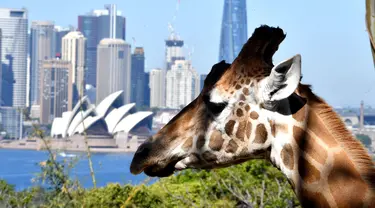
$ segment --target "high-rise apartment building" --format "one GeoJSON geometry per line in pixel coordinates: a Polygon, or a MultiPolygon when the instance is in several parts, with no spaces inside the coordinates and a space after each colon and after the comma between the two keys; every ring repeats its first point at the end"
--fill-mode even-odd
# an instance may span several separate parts
{"type": "Polygon", "coordinates": [[[42,67],[43,61],[55,57],[55,53],[54,30],[54,23],[47,21],[33,21],[31,27],[31,39],[30,44],[31,42],[30,51],[31,51],[30,56],[31,60],[30,65],[31,63],[30,72],[30,105],[38,105],[40,100],[39,92],[40,82],[39,84],[40,78],[40,72],[42,67]]]}
{"type": "Polygon", "coordinates": [[[72,65],[70,61],[63,60],[57,59],[49,59],[42,62],[40,77],[40,122],[43,124],[51,124],[55,117],[62,117],[63,112],[72,110],[72,93],[73,89],[72,82],[72,65]]]}
{"type": "Polygon", "coordinates": [[[167,71],[166,78],[166,108],[183,108],[191,102],[198,96],[200,91],[199,86],[200,85],[199,81],[199,77],[197,73],[192,66],[190,61],[184,60],[177,60],[172,66],[171,70],[167,71]]]}
{"type": "Polygon", "coordinates": [[[223,16],[222,17],[221,31],[219,53],[219,61],[225,60],[228,63],[232,63],[239,53],[242,48],[243,44],[246,43],[248,37],[247,34],[247,19],[246,0],[224,0],[223,16]]]}
{"type": "Polygon", "coordinates": [[[96,94],[96,103],[99,103],[110,94],[123,89],[123,100],[124,104],[129,103],[130,101],[130,97],[131,59],[131,46],[122,39],[104,39],[99,42],[97,53],[97,71],[96,94]]]}
{"type": "Polygon", "coordinates": [[[77,31],[72,31],[63,37],[62,42],[62,60],[70,61],[72,65],[72,74],[71,78],[74,86],[74,102],[84,95],[85,87],[85,81],[84,83],[86,64],[85,66],[86,57],[85,53],[86,49],[86,39],[81,32],[77,31]]]}
{"type": "Polygon", "coordinates": [[[145,58],[144,49],[141,47],[136,47],[133,54],[132,53],[131,62],[131,101],[129,102],[135,102],[137,106],[145,106],[144,90],[145,74],[144,76],[145,70],[145,58]]]}
{"type": "Polygon", "coordinates": [[[150,107],[152,108],[154,107],[161,108],[165,107],[165,94],[163,90],[164,88],[165,90],[164,84],[165,86],[165,80],[164,71],[161,69],[153,69],[149,72],[150,78],[149,76],[150,96],[150,107]]]}
{"type": "Polygon", "coordinates": [[[122,16],[122,12],[116,9],[115,5],[107,5],[105,10],[95,10],[85,15],[80,15],[78,18],[78,29],[87,39],[87,47],[86,64],[87,66],[86,83],[91,85],[96,86],[97,47],[100,41],[105,38],[121,39],[125,40],[125,31],[126,19],[122,16]]]}
{"type": "Polygon", "coordinates": [[[26,9],[16,9],[0,8],[0,27],[2,31],[2,45],[1,49],[2,71],[2,92],[0,105],[18,107],[24,107],[26,104],[26,81],[27,59],[27,41],[28,19],[28,13],[26,9]]]}

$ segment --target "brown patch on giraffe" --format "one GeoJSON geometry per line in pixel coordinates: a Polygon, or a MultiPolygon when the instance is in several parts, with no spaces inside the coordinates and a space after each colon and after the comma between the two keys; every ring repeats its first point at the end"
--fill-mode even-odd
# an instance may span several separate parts
{"type": "Polygon", "coordinates": [[[248,120],[246,127],[246,133],[247,139],[250,139],[250,136],[252,128],[252,123],[249,121],[248,120]]]}
{"type": "Polygon", "coordinates": [[[265,143],[265,142],[267,139],[268,134],[266,129],[264,125],[265,124],[258,124],[255,131],[255,137],[254,142],[257,143],[261,144],[265,143]]]}
{"type": "Polygon", "coordinates": [[[257,112],[253,111],[250,113],[250,118],[254,120],[258,119],[259,118],[259,114],[257,112]]]}
{"type": "Polygon", "coordinates": [[[310,192],[304,188],[302,188],[300,194],[300,200],[302,207],[325,207],[330,207],[330,206],[327,200],[323,195],[322,193],[316,192],[310,192]]]}
{"type": "Polygon", "coordinates": [[[294,155],[292,147],[290,144],[285,144],[281,152],[281,158],[283,163],[288,169],[293,170],[294,168],[294,155]]]}
{"type": "Polygon", "coordinates": [[[300,156],[298,160],[298,171],[300,176],[305,183],[312,183],[318,181],[320,178],[320,173],[316,168],[315,166],[314,166],[309,162],[301,156],[300,156]]]}
{"type": "Polygon", "coordinates": [[[240,96],[240,100],[242,101],[246,101],[246,97],[242,94],[240,96]]]}
{"type": "Polygon", "coordinates": [[[294,114],[293,113],[292,117],[299,122],[301,122],[305,120],[306,114],[306,105],[304,106],[298,111],[294,114]]]}
{"type": "Polygon", "coordinates": [[[241,85],[237,84],[235,87],[236,90],[239,90],[241,87],[241,85]]]}
{"type": "Polygon", "coordinates": [[[249,112],[250,108],[251,107],[247,104],[246,103],[245,108],[246,112],[249,112]]]}
{"type": "Polygon", "coordinates": [[[240,101],[239,104],[239,106],[243,106],[244,104],[244,102],[240,101]]]}
{"type": "Polygon", "coordinates": [[[244,82],[244,79],[241,79],[240,82],[242,84],[244,84],[245,80],[244,82]]]}
{"type": "Polygon", "coordinates": [[[336,140],[332,135],[327,127],[320,117],[314,112],[310,112],[312,113],[309,113],[308,124],[308,128],[320,139],[326,144],[329,146],[327,147],[333,147],[338,146],[338,144],[336,140]]]}
{"type": "Polygon", "coordinates": [[[227,122],[225,126],[225,130],[226,134],[230,136],[231,134],[232,136],[234,126],[236,122],[233,120],[231,120],[227,122]]]}
{"type": "Polygon", "coordinates": [[[229,141],[227,146],[225,150],[225,152],[229,153],[233,153],[236,152],[236,151],[238,147],[237,143],[236,143],[233,139],[229,141]]]}
{"type": "Polygon", "coordinates": [[[249,95],[250,93],[250,92],[248,88],[244,88],[243,91],[244,95],[249,95]]]}
{"type": "Polygon", "coordinates": [[[182,147],[183,150],[186,151],[187,151],[191,148],[192,148],[193,141],[193,137],[189,137],[184,143],[182,147]]]}
{"type": "Polygon", "coordinates": [[[209,145],[210,148],[215,151],[219,151],[221,149],[224,142],[224,138],[223,140],[222,135],[220,131],[214,131],[211,135],[209,145]]]}
{"type": "Polygon", "coordinates": [[[251,80],[250,79],[246,79],[246,85],[249,85],[251,80]]]}
{"type": "Polygon", "coordinates": [[[242,117],[244,114],[242,110],[243,109],[237,109],[236,113],[238,117],[242,117]]]}
{"type": "Polygon", "coordinates": [[[230,94],[234,94],[234,91],[231,91],[230,94]]]}
{"type": "Polygon", "coordinates": [[[295,126],[293,128],[293,134],[294,138],[300,149],[311,157],[318,162],[322,164],[324,164],[328,156],[328,154],[326,150],[320,145],[316,142],[316,138],[313,138],[309,133],[305,131],[302,128],[295,126]]]}
{"type": "Polygon", "coordinates": [[[328,182],[331,193],[336,202],[338,207],[362,207],[365,197],[365,193],[367,192],[368,188],[366,183],[361,176],[345,152],[340,152],[334,155],[333,171],[328,175],[328,182]]]}
{"type": "Polygon", "coordinates": [[[198,149],[200,149],[204,146],[205,142],[205,136],[201,135],[200,135],[197,140],[196,147],[198,149]]]}
{"type": "Polygon", "coordinates": [[[276,134],[276,132],[275,125],[273,121],[272,120],[268,120],[271,128],[271,133],[274,138],[276,134]]]}
{"type": "Polygon", "coordinates": [[[211,162],[217,160],[217,156],[215,154],[208,151],[205,151],[202,155],[203,159],[207,161],[207,162],[211,162]]]}
{"type": "Polygon", "coordinates": [[[238,126],[236,134],[236,137],[242,141],[244,141],[245,133],[246,125],[246,121],[241,121],[238,126]]]}

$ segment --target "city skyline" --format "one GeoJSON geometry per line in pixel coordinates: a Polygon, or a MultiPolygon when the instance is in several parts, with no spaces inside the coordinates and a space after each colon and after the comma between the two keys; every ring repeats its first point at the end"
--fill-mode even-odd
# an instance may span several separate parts
{"type": "MultiPolygon", "coordinates": [[[[375,83],[375,79],[371,56],[367,53],[370,49],[364,21],[364,2],[346,2],[340,4],[340,11],[333,17],[330,11],[336,9],[337,2],[331,2],[325,6],[320,16],[313,15],[313,11],[320,9],[321,2],[308,3],[308,5],[290,0],[284,3],[278,2],[253,2],[247,4],[248,15],[248,36],[252,33],[253,29],[261,24],[266,24],[282,27],[288,36],[275,55],[275,63],[287,58],[297,53],[302,54],[304,83],[312,84],[316,93],[327,100],[333,106],[357,106],[361,99],[370,105],[375,106],[375,100],[368,98],[375,97],[375,91],[371,83],[375,83]],[[286,15],[283,11],[291,9],[295,12],[286,15]],[[342,11],[353,11],[347,14],[342,11]],[[318,23],[320,30],[315,29],[318,23]],[[348,86],[347,82],[354,83],[348,86]],[[353,39],[357,41],[346,41],[353,39]],[[354,69],[356,73],[351,73],[354,69]]],[[[195,67],[200,74],[208,73],[212,65],[217,62],[218,47],[223,5],[224,1],[219,2],[210,0],[204,2],[192,1],[180,1],[179,9],[174,19],[177,1],[155,2],[142,0],[134,2],[122,2],[117,0],[111,3],[117,4],[119,9],[127,19],[127,41],[131,43],[133,49],[136,45],[144,47],[146,52],[150,50],[146,63],[146,71],[155,68],[163,68],[164,61],[163,53],[159,52],[165,47],[163,41],[169,34],[167,27],[168,22],[172,22],[176,30],[185,41],[190,50],[194,47],[194,53],[190,56],[195,67]],[[163,12],[159,12],[153,8],[163,8],[163,12]],[[140,16],[139,9],[145,14],[140,16]],[[206,15],[208,9],[213,12],[206,15]],[[133,36],[137,42],[132,41],[133,36]],[[193,10],[194,16],[190,15],[193,10]]],[[[70,8],[70,1],[41,4],[32,4],[24,0],[5,0],[1,6],[16,8],[27,7],[30,13],[29,20],[42,20],[49,19],[54,20],[55,24],[65,26],[77,24],[77,16],[96,8],[102,8],[107,2],[97,0],[92,2],[88,5],[82,2],[74,2],[75,8],[70,8]],[[51,8],[46,11],[46,7],[51,8]]]]}

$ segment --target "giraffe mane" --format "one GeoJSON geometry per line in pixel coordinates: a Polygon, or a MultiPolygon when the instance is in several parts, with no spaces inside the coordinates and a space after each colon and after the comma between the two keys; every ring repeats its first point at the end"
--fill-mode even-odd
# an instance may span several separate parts
{"type": "Polygon", "coordinates": [[[313,93],[310,85],[300,84],[296,92],[301,96],[307,98],[308,104],[317,114],[324,122],[327,127],[332,135],[352,160],[358,169],[361,175],[364,179],[369,184],[371,189],[375,192],[375,164],[361,142],[354,138],[350,131],[346,127],[344,123],[333,109],[332,107],[327,104],[324,100],[313,93]]]}

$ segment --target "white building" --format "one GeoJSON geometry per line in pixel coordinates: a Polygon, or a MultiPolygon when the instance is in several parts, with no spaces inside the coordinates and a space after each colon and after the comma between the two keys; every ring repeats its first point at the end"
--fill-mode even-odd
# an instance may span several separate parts
{"type": "Polygon", "coordinates": [[[122,39],[111,39],[107,38],[100,41],[97,51],[97,67],[96,94],[96,103],[99,103],[105,98],[112,93],[122,90],[123,92],[124,103],[130,103],[130,92],[131,84],[130,86],[131,72],[131,46],[122,39]]]}
{"type": "Polygon", "coordinates": [[[149,87],[150,85],[150,106],[151,108],[156,107],[161,108],[165,107],[165,76],[165,72],[161,69],[152,69],[149,74],[150,74],[149,87]]]}
{"type": "Polygon", "coordinates": [[[168,38],[169,39],[165,41],[166,45],[165,46],[165,53],[166,69],[169,70],[170,70],[172,66],[175,62],[177,60],[185,60],[184,54],[183,53],[183,49],[184,41],[179,38],[173,31],[168,38]]]}
{"type": "Polygon", "coordinates": [[[166,78],[166,107],[171,108],[179,108],[183,107],[187,105],[191,102],[198,96],[200,92],[199,83],[199,76],[192,66],[190,61],[184,60],[176,60],[169,71],[167,71],[166,78]]]}
{"type": "Polygon", "coordinates": [[[83,96],[85,83],[84,84],[85,70],[85,59],[86,39],[81,32],[77,31],[70,32],[62,38],[62,60],[70,61],[72,66],[72,84],[76,86],[77,91],[80,96],[83,96]]]}

